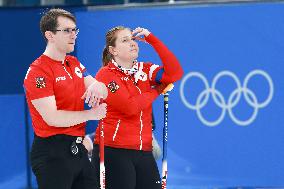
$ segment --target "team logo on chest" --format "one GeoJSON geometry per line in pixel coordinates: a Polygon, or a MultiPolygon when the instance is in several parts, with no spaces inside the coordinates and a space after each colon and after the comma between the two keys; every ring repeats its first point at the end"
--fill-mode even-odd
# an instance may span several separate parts
{"type": "Polygon", "coordinates": [[[107,86],[112,93],[114,93],[119,89],[119,85],[114,81],[112,81],[107,85],[109,86],[107,86]]]}
{"type": "Polygon", "coordinates": [[[139,81],[137,80],[146,81],[148,77],[147,78],[147,74],[143,71],[143,68],[144,66],[142,61],[140,64],[139,62],[139,67],[138,71],[134,74],[135,82],[136,83],[139,81]]]}
{"type": "Polygon", "coordinates": [[[45,88],[46,86],[46,82],[44,77],[37,77],[35,78],[36,82],[36,88],[45,88]]]}
{"type": "Polygon", "coordinates": [[[138,80],[145,81],[147,80],[147,74],[141,70],[140,69],[137,73],[136,72],[134,76],[135,80],[136,84],[138,81],[138,80]]]}
{"type": "Polygon", "coordinates": [[[81,70],[77,67],[75,67],[75,71],[76,75],[80,78],[82,78],[82,74],[81,70]]]}

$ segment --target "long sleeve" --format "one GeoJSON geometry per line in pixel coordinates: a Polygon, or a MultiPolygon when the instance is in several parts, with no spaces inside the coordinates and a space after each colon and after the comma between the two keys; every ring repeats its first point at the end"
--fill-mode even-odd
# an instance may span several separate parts
{"type": "Polygon", "coordinates": [[[158,54],[163,64],[163,67],[159,69],[158,68],[156,72],[153,72],[153,77],[157,82],[164,83],[171,83],[181,79],[181,78],[183,74],[183,70],[178,60],[174,54],[156,37],[151,33],[150,35],[145,38],[146,41],[153,46],[153,47],[158,54]]]}

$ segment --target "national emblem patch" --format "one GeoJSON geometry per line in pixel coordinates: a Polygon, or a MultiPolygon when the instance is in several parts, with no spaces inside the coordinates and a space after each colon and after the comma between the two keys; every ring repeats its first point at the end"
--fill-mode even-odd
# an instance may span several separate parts
{"type": "Polygon", "coordinates": [[[46,82],[44,77],[37,77],[35,78],[36,82],[36,87],[39,88],[45,88],[46,86],[46,82]]]}
{"type": "Polygon", "coordinates": [[[112,93],[114,93],[119,89],[119,85],[114,81],[112,81],[107,85],[109,86],[107,86],[112,93]]]}

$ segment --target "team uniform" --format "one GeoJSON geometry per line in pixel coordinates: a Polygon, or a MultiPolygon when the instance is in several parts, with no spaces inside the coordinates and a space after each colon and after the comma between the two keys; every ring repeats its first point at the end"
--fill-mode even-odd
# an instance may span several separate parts
{"type": "Polygon", "coordinates": [[[85,134],[85,122],[80,124],[68,127],[55,127],[46,123],[30,101],[50,96],[55,96],[57,109],[69,111],[80,111],[84,110],[84,101],[81,97],[85,91],[84,78],[86,71],[83,65],[73,56],[67,56],[63,62],[54,60],[45,55],[42,55],[31,64],[24,81],[24,85],[26,93],[26,97],[32,119],[32,123],[35,134],[31,152],[31,161],[32,169],[37,179],[39,189],[77,189],[98,188],[98,182],[96,178],[93,166],[88,159],[87,152],[82,143],[83,137],[85,134]]]}
{"type": "MultiPolygon", "coordinates": [[[[106,101],[108,110],[106,118],[100,124],[104,125],[105,162],[106,170],[106,187],[109,189],[161,189],[160,177],[158,169],[152,153],[152,102],[160,95],[161,90],[153,89],[152,86],[165,86],[180,79],[183,73],[181,66],[176,58],[161,41],[152,34],[151,34],[144,39],[153,46],[163,62],[163,66],[156,65],[149,62],[134,62],[132,69],[125,69],[121,67],[113,60],[106,66],[100,69],[96,76],[97,80],[103,82],[109,90],[106,101]]],[[[99,130],[99,126],[96,132],[94,149],[93,154],[93,162],[98,168],[99,160],[99,130]]]]}

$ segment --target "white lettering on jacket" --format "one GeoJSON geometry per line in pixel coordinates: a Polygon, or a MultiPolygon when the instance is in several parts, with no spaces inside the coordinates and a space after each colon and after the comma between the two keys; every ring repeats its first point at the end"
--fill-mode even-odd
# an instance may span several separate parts
{"type": "Polygon", "coordinates": [[[62,80],[66,80],[66,77],[64,76],[62,77],[57,77],[56,79],[56,83],[62,80]]]}

